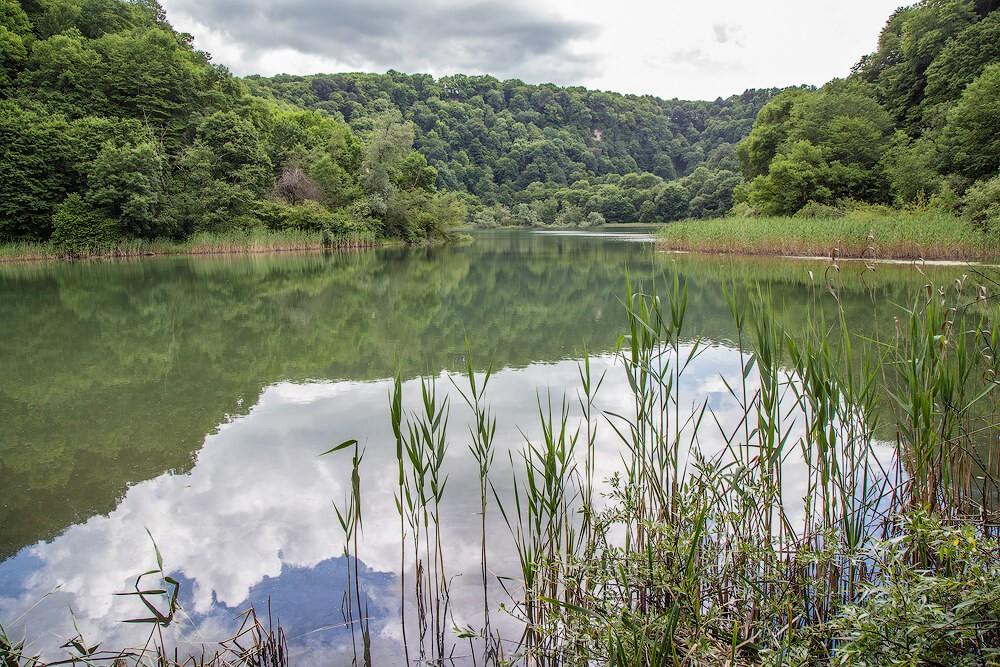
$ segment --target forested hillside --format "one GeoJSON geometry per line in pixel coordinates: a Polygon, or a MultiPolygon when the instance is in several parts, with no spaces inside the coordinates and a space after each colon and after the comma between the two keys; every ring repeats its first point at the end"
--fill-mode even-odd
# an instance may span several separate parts
{"type": "Polygon", "coordinates": [[[371,118],[387,109],[397,110],[416,125],[415,146],[438,171],[438,186],[473,193],[486,204],[503,204],[480,213],[480,222],[583,224],[588,213],[611,222],[709,216],[728,212],[739,177],[735,145],[747,135],[759,110],[778,90],[754,90],[726,99],[693,102],[643,97],[551,85],[529,85],[517,80],[501,81],[493,77],[456,75],[440,78],[391,72],[384,74],[325,74],[306,76],[249,77],[246,81],[253,91],[343,119],[362,133],[370,126],[371,118]]]}
{"type": "Polygon", "coordinates": [[[222,233],[260,229],[323,229],[333,236],[359,231],[416,240],[441,233],[444,227],[466,217],[461,203],[436,191],[434,171],[412,147],[413,128],[392,112],[372,116],[364,134],[355,134],[348,125],[324,114],[249,95],[245,85],[192,46],[192,37],[174,32],[156,0],[0,0],[0,240],[50,241],[67,249],[111,246],[129,238],[183,238],[199,232],[222,233]]]}
{"type": "Polygon", "coordinates": [[[981,228],[1000,228],[1000,18],[997,0],[926,0],[893,13],[879,39],[877,51],[863,58],[849,76],[816,89],[756,90],[718,101],[687,102],[464,75],[344,74],[235,78],[171,27],[157,0],[0,0],[0,241],[36,240],[67,249],[110,246],[128,239],[173,238],[258,230],[324,230],[333,236],[356,232],[418,240],[447,235],[447,228],[469,217],[480,226],[554,224],[567,226],[739,215],[840,215],[860,205],[933,208],[945,213],[961,212],[981,228]]]}
{"type": "Polygon", "coordinates": [[[1000,16],[997,0],[925,0],[895,12],[880,35],[877,51],[863,58],[848,78],[831,82],[818,91],[791,90],[780,94],[763,109],[749,137],[738,148],[742,174],[746,181],[736,196],[745,204],[736,210],[745,214],[837,215],[861,202],[905,208],[931,207],[946,212],[962,211],[973,224],[1000,232],[1000,16]]]}

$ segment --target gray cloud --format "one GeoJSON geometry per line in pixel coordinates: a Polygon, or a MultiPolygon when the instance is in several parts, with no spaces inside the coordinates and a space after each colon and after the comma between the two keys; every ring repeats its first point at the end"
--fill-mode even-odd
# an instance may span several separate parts
{"type": "Polygon", "coordinates": [[[595,35],[596,27],[588,23],[564,20],[527,5],[495,0],[410,2],[406,0],[294,0],[279,3],[267,0],[171,0],[167,9],[183,12],[196,21],[231,38],[250,54],[273,49],[292,49],[303,54],[328,58],[354,68],[379,70],[488,72],[503,76],[542,77],[558,82],[593,74],[594,59],[572,52],[572,43],[595,35]]]}
{"type": "Polygon", "coordinates": [[[717,43],[723,44],[729,41],[729,29],[727,25],[719,23],[712,25],[712,27],[715,34],[715,39],[717,43]]]}

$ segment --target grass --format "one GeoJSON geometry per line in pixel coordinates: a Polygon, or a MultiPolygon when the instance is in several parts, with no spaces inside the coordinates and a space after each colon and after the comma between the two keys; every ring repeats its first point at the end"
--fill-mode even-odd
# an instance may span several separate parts
{"type": "Polygon", "coordinates": [[[669,224],[659,231],[658,238],[660,247],[668,250],[757,255],[766,255],[911,260],[967,260],[998,256],[998,244],[957,216],[926,211],[900,211],[892,214],[882,211],[855,211],[841,217],[817,218],[783,217],[730,217],[707,220],[690,220],[669,224]]]}
{"type": "MultiPolygon", "coordinates": [[[[666,289],[627,289],[626,326],[619,355],[630,386],[631,413],[598,415],[593,408],[602,380],[591,378],[587,360],[580,363],[579,419],[569,419],[569,404],[540,401],[541,439],[527,442],[505,472],[494,469],[489,454],[493,425],[485,406],[488,376],[478,385],[471,373],[465,399],[477,425],[470,430],[470,451],[480,468],[481,489],[509,475],[515,496],[505,503],[497,493],[475,511],[501,514],[521,572],[496,574],[509,597],[501,609],[522,622],[520,638],[492,633],[488,605],[481,626],[456,629],[451,641],[426,641],[426,627],[435,627],[435,609],[449,609],[448,578],[425,514],[423,548],[413,506],[398,505],[412,528],[400,530],[399,543],[413,546],[414,589],[400,588],[400,608],[417,608],[420,627],[407,645],[420,663],[447,664],[457,642],[470,641],[473,664],[542,666],[789,665],[983,664],[1000,646],[1000,544],[989,536],[996,530],[996,463],[977,457],[977,436],[998,431],[995,397],[1000,328],[963,321],[967,297],[929,288],[902,317],[891,340],[861,339],[848,330],[845,319],[826,321],[821,311],[792,331],[781,327],[764,292],[725,290],[742,355],[739,383],[725,385],[744,418],[735,427],[722,425],[707,401],[689,408],[679,397],[689,368],[706,347],[686,336],[687,287],[676,278],[666,289]],[[598,420],[613,429],[621,441],[623,470],[611,480],[605,506],[596,501],[592,460],[598,420]],[[895,457],[886,465],[875,433],[885,403],[895,423],[895,457]],[[804,490],[790,495],[783,480],[789,459],[802,459],[804,490]],[[725,443],[721,453],[702,451],[700,437],[717,428],[725,443]]],[[[446,444],[440,439],[448,413],[433,400],[433,387],[423,383],[424,410],[403,416],[397,380],[391,417],[399,443],[402,498],[422,498],[424,485],[432,485],[434,509],[447,502],[443,487],[434,487],[446,444]]]]}
{"type": "Polygon", "coordinates": [[[257,230],[252,232],[198,233],[184,241],[127,239],[112,247],[87,250],[82,252],[71,252],[50,243],[37,243],[19,242],[0,244],[0,262],[14,262],[48,260],[117,258],[167,255],[248,254],[275,252],[320,250],[325,248],[342,249],[366,248],[382,245],[383,241],[371,233],[361,232],[324,239],[323,233],[297,230],[274,231],[268,230],[257,230]]]}

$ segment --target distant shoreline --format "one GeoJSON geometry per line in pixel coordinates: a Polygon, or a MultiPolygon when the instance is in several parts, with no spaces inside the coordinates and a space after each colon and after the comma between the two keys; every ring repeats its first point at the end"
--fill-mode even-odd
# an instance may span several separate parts
{"type": "Polygon", "coordinates": [[[250,235],[198,235],[187,241],[148,241],[136,240],[124,242],[111,248],[72,251],[49,244],[37,243],[0,244],[0,264],[40,262],[81,261],[94,261],[171,256],[254,255],[273,253],[362,250],[384,247],[394,244],[393,240],[382,239],[369,235],[360,235],[334,239],[325,242],[320,234],[307,234],[299,232],[279,232],[250,235]]]}
{"type": "Polygon", "coordinates": [[[907,262],[912,261],[942,262],[987,261],[998,257],[998,243],[958,217],[931,214],[902,213],[892,217],[877,220],[868,216],[833,218],[749,218],[731,217],[708,220],[691,220],[669,224],[657,233],[657,250],[726,255],[768,256],[804,259],[830,259],[907,262]]]}

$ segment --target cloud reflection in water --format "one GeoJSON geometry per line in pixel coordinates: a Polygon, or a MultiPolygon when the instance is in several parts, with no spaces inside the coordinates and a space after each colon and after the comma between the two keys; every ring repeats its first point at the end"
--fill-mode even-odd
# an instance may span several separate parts
{"type": "MultiPolygon", "coordinates": [[[[392,382],[280,383],[267,388],[249,414],[224,425],[207,437],[190,474],[167,474],[131,487],[113,512],[70,527],[50,542],[36,544],[0,565],[0,620],[14,636],[25,626],[36,650],[52,651],[73,634],[69,608],[87,639],[118,647],[142,643],[147,629],[118,622],[143,613],[136,599],[112,595],[128,589],[137,574],[150,568],[155,559],[145,528],[156,538],[168,569],[181,579],[185,619],[170,629],[173,641],[212,643],[231,634],[240,611],[252,604],[264,609],[270,599],[274,615],[281,620],[299,664],[329,661],[350,649],[340,610],[346,575],[341,532],[331,503],[342,502],[349,487],[349,457],[319,457],[319,453],[346,439],[358,438],[367,451],[362,470],[364,524],[361,544],[362,580],[371,602],[376,655],[399,656],[399,520],[393,499],[396,488],[395,446],[388,419],[388,399],[392,382]],[[10,622],[24,613],[23,620],[11,627],[10,622]]],[[[455,578],[452,593],[455,625],[480,624],[478,481],[475,463],[467,448],[469,414],[444,374],[437,381],[439,393],[451,396],[450,447],[445,466],[449,474],[443,520],[446,567],[455,578]]],[[[497,453],[491,479],[502,494],[512,492],[507,450],[519,451],[526,437],[539,438],[538,401],[551,394],[555,406],[565,397],[575,407],[579,379],[576,360],[500,371],[491,381],[487,398],[497,417],[497,453]]],[[[738,352],[722,347],[708,348],[689,369],[680,405],[693,406],[706,398],[722,424],[736,424],[741,413],[725,394],[722,373],[733,383],[739,378],[738,352]]],[[[630,414],[631,402],[623,370],[610,355],[591,360],[594,377],[607,373],[596,407],[609,413],[630,414]]],[[[497,511],[489,516],[490,568],[501,575],[517,576],[517,562],[497,511]]],[[[618,469],[620,447],[609,427],[599,429],[597,479],[605,479],[618,469]]],[[[404,383],[405,409],[418,408],[419,380],[404,383]]],[[[723,442],[708,428],[699,440],[706,455],[719,451],[723,442]]],[[[793,474],[785,477],[792,488],[805,482],[793,474]]],[[[490,594],[494,603],[502,599],[498,586],[490,594]]]]}

